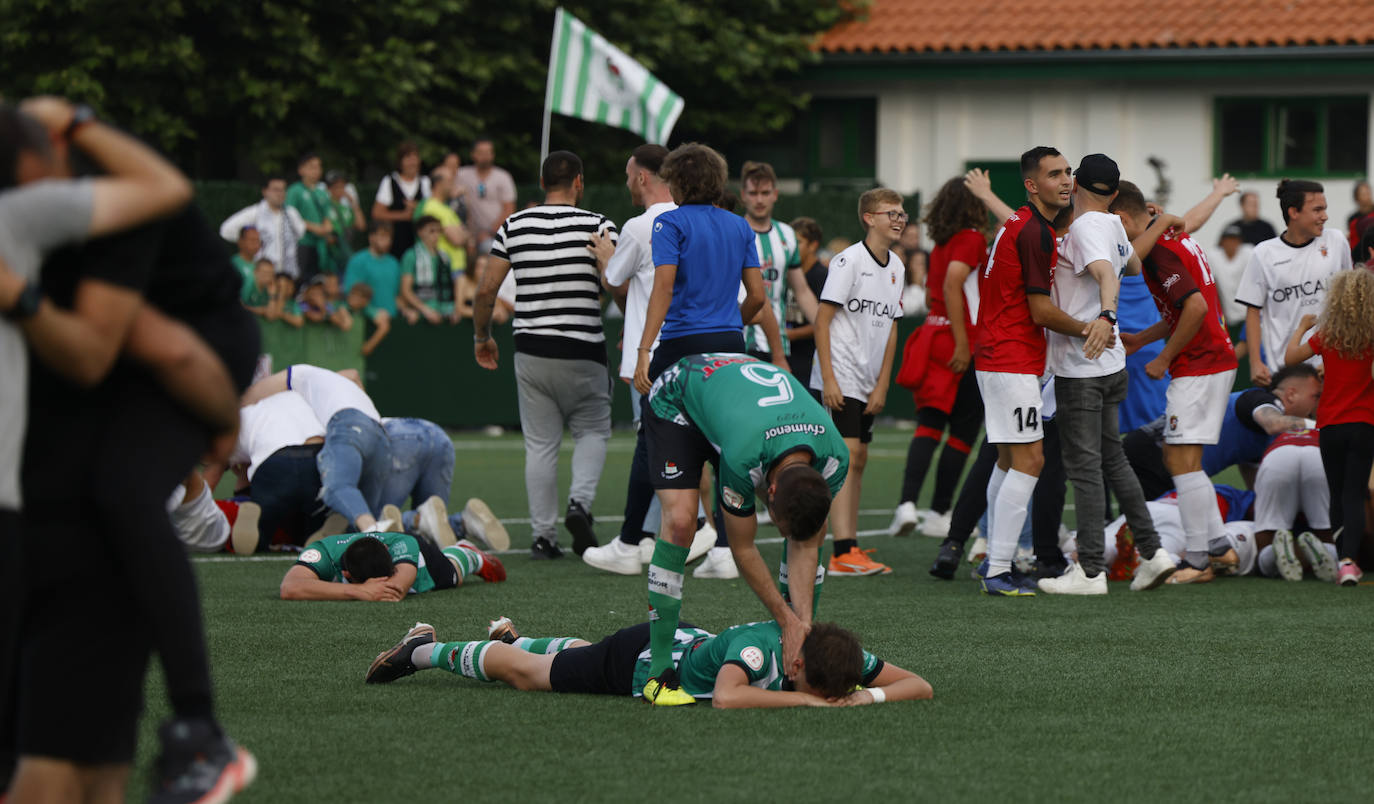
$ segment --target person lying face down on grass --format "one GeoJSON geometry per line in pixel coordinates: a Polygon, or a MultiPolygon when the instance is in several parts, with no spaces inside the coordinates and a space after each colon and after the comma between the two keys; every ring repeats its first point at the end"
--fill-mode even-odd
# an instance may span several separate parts
{"type": "Polygon", "coordinates": [[[412,594],[457,587],[474,574],[488,582],[505,581],[506,571],[499,559],[482,551],[466,539],[442,548],[428,539],[403,533],[383,532],[344,534],[326,537],[307,546],[284,576],[280,588],[282,600],[359,600],[396,602],[412,594]]]}
{"type": "MultiPolygon", "coordinates": [[[[734,626],[717,636],[684,623],[677,629],[673,653],[682,689],[698,701],[709,701],[717,708],[771,708],[801,706],[847,706],[932,698],[932,687],[921,677],[864,651],[855,634],[831,623],[813,624],[791,669],[783,666],[782,632],[775,620],[734,626]]],[[[368,684],[388,683],[423,670],[437,668],[480,681],[501,681],[519,690],[641,697],[650,670],[649,627],[646,622],[624,628],[594,644],[573,637],[520,638],[509,618],[492,621],[486,640],[438,642],[433,626],[418,622],[396,645],[377,656],[364,676],[368,684]]]]}

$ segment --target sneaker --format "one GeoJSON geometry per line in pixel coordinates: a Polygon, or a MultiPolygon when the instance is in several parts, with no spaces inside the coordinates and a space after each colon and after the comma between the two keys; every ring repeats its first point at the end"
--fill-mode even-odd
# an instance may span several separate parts
{"type": "Polygon", "coordinates": [[[1164,583],[1172,585],[1208,583],[1214,579],[1215,575],[1209,564],[1201,569],[1195,568],[1185,562],[1180,562],[1177,566],[1175,572],[1168,576],[1164,583]]]}
{"type": "Polygon", "coordinates": [[[930,510],[920,512],[921,516],[920,523],[918,527],[920,532],[929,537],[942,539],[948,536],[951,517],[950,512],[940,513],[930,510]]]}
{"type": "Polygon", "coordinates": [[[393,504],[387,504],[382,507],[380,517],[377,521],[376,528],[376,532],[404,532],[403,516],[399,507],[393,504]]]}
{"type": "Polygon", "coordinates": [[[838,555],[832,555],[828,565],[828,571],[830,575],[839,577],[854,576],[886,575],[892,573],[891,568],[870,558],[868,554],[875,551],[872,549],[864,550],[854,546],[846,553],[838,555]]]}
{"type": "Polygon", "coordinates": [[[1129,525],[1122,525],[1115,534],[1116,557],[1107,569],[1108,580],[1115,581],[1131,580],[1134,576],[1140,562],[1140,558],[1135,546],[1132,532],[1129,525]]]}
{"type": "Polygon", "coordinates": [[[991,596],[1005,596],[1009,597],[1022,596],[1035,596],[1035,591],[1026,588],[1015,581],[1010,572],[1005,572],[998,575],[981,579],[981,588],[983,594],[991,596]]]}
{"type": "Polygon", "coordinates": [[[1303,569],[1298,556],[1294,537],[1290,530],[1278,530],[1275,534],[1272,542],[1277,568],[1281,577],[1289,581],[1301,581],[1303,576],[1303,569]]]}
{"type": "Polygon", "coordinates": [[[1058,578],[1068,571],[1069,565],[1063,561],[1055,562],[1044,562],[1037,558],[1032,560],[1024,575],[1037,581],[1050,578],[1058,578]]]}
{"type": "Polygon", "coordinates": [[[734,579],[739,577],[739,572],[729,547],[711,547],[700,564],[693,572],[692,577],[707,579],[734,579]]]}
{"type": "Polygon", "coordinates": [[[505,527],[483,500],[474,497],[467,500],[462,513],[462,518],[465,534],[483,542],[493,551],[503,552],[510,548],[510,537],[505,527]]]}
{"type": "Polygon", "coordinates": [[[488,640],[512,644],[520,637],[509,617],[503,616],[496,620],[490,621],[487,634],[488,640]]]}
{"type": "Polygon", "coordinates": [[[989,561],[985,555],[974,569],[970,572],[972,579],[981,581],[986,578],[989,568],[989,561]]]}
{"type": "Polygon", "coordinates": [[[1174,575],[1178,568],[1170,559],[1166,552],[1160,547],[1149,560],[1143,560],[1136,566],[1130,587],[1131,591],[1146,591],[1154,589],[1166,582],[1174,575]]]}
{"type": "Polygon", "coordinates": [[[257,764],[253,755],[230,740],[211,719],[176,718],[166,722],[158,729],[162,750],[154,766],[155,780],[148,801],[152,804],[198,804],[202,802],[225,802],[244,790],[256,778],[257,764]]]}
{"type": "Polygon", "coordinates": [[[971,546],[968,549],[967,554],[969,563],[976,565],[985,560],[987,556],[988,548],[987,540],[983,536],[979,535],[973,538],[971,546]]]}
{"type": "Polygon", "coordinates": [[[306,547],[324,538],[345,533],[348,528],[348,523],[344,515],[335,512],[329,514],[319,529],[310,535],[305,542],[306,547]]]}
{"type": "Polygon", "coordinates": [[[1027,591],[1034,592],[1038,590],[1038,579],[1019,570],[1014,564],[1010,572],[1012,582],[1027,591]]]}
{"type": "Polygon", "coordinates": [[[1356,586],[1361,582],[1363,575],[1362,571],[1358,565],[1352,559],[1345,559],[1340,562],[1338,570],[1338,584],[1342,586],[1356,586]]]}
{"type": "Polygon", "coordinates": [[[1325,545],[1311,532],[1303,532],[1297,538],[1297,546],[1302,556],[1306,558],[1307,564],[1318,579],[1324,582],[1336,582],[1338,575],[1337,563],[1331,556],[1325,545]]]}
{"type": "Polygon", "coordinates": [[[708,523],[701,528],[695,533],[686,561],[690,563],[706,555],[716,544],[718,534],[714,527],[708,523]]]}
{"type": "Polygon", "coordinates": [[[474,542],[464,539],[455,543],[459,546],[467,548],[481,554],[483,561],[483,565],[477,572],[477,576],[489,583],[496,583],[504,581],[508,575],[502,562],[495,556],[482,550],[474,542]]]}
{"type": "Polygon", "coordinates": [[[919,515],[914,502],[903,502],[896,508],[893,519],[888,528],[889,535],[899,537],[910,536],[918,525],[919,515]]]}
{"type": "Polygon", "coordinates": [[[581,503],[575,500],[570,500],[566,511],[564,524],[573,537],[573,551],[580,557],[588,548],[600,546],[593,529],[594,519],[581,503]]]}
{"type": "Polygon", "coordinates": [[[935,577],[947,580],[952,580],[958,567],[959,562],[963,555],[963,545],[954,542],[946,541],[940,545],[939,552],[935,561],[929,569],[929,574],[935,577]]]}
{"type": "Polygon", "coordinates": [[[233,552],[237,555],[249,555],[255,552],[260,545],[260,536],[258,527],[261,515],[261,508],[259,504],[249,501],[239,503],[237,515],[231,531],[230,541],[233,552]]]}
{"type": "Polygon", "coordinates": [[[534,539],[531,548],[531,559],[538,560],[546,560],[559,559],[563,558],[563,552],[558,545],[542,537],[534,539]]]}
{"type": "Polygon", "coordinates": [[[657,706],[678,706],[696,704],[696,699],[681,689],[676,671],[670,668],[664,671],[657,676],[650,678],[643,689],[643,699],[650,704],[657,706]]]}
{"type": "Polygon", "coordinates": [[[427,623],[417,622],[396,645],[377,656],[370,665],[365,676],[365,682],[369,684],[385,684],[413,674],[418,671],[410,659],[415,648],[435,642],[435,628],[427,623]]]}
{"type": "Polygon", "coordinates": [[[1057,578],[1048,578],[1037,581],[1039,590],[1051,594],[1076,595],[1104,595],[1108,593],[1107,576],[1104,570],[1090,577],[1078,562],[1072,562],[1065,573],[1057,578]]]}
{"type": "Polygon", "coordinates": [[[600,570],[622,575],[639,575],[642,570],[641,552],[639,546],[626,544],[623,540],[617,537],[603,546],[592,547],[583,552],[581,559],[588,565],[600,570]]]}
{"type": "Polygon", "coordinates": [[[420,535],[425,536],[442,548],[456,544],[458,538],[449,522],[447,507],[442,499],[436,495],[428,498],[417,509],[417,528],[420,535]]]}
{"type": "Polygon", "coordinates": [[[1229,576],[1239,575],[1239,557],[1237,551],[1233,548],[1229,548],[1222,553],[1209,556],[1210,565],[1216,575],[1229,576]]]}

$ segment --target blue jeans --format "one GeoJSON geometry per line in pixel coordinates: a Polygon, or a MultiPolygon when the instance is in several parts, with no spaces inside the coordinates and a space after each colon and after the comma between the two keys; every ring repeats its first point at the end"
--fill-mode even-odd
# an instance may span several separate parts
{"type": "Polygon", "coordinates": [[[318,456],[317,460],[324,501],[333,510],[344,515],[353,527],[359,517],[366,514],[374,515],[380,510],[382,491],[391,468],[391,458],[388,437],[382,425],[357,409],[346,408],[335,413],[326,426],[325,443],[318,456]]]}
{"type": "Polygon", "coordinates": [[[381,505],[393,504],[403,508],[407,498],[411,499],[413,508],[433,496],[438,496],[447,505],[449,501],[455,460],[453,444],[443,429],[430,421],[414,418],[392,418],[383,423],[390,443],[391,468],[385,479],[381,497],[381,505]]]}

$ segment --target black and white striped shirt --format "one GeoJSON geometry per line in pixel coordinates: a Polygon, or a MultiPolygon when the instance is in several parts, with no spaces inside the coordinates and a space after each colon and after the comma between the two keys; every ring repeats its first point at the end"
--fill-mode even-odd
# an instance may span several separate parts
{"type": "Polygon", "coordinates": [[[592,232],[617,240],[616,226],[603,215],[567,205],[540,205],[510,215],[496,233],[490,256],[510,262],[517,286],[514,325],[516,351],[541,357],[592,360],[605,364],[607,359],[600,304],[601,282],[595,259],[589,248],[592,232]]]}

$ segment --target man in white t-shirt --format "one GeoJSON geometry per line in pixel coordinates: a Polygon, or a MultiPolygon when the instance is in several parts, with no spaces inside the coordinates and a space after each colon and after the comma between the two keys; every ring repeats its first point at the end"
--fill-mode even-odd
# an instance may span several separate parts
{"type": "Polygon", "coordinates": [[[906,270],[892,248],[899,240],[908,220],[901,195],[887,188],[875,188],[864,193],[859,200],[859,217],[866,231],[865,239],[832,258],[816,318],[815,333],[816,353],[810,386],[831,413],[834,422],[850,453],[847,479],[832,500],[830,522],[834,538],[834,551],[828,567],[830,575],[857,576],[891,573],[891,568],[869,558],[857,545],[857,521],[862,477],[875,416],[884,408],[896,345],[895,319],[903,316],[901,301],[906,270]]]}
{"type": "Polygon", "coordinates": [[[241,409],[238,439],[228,464],[250,486],[249,499],[240,503],[231,534],[235,554],[249,554],[268,547],[277,529],[298,515],[304,516],[308,531],[320,527],[327,509],[319,499],[321,490],[317,460],[327,431],[305,398],[297,392],[288,390],[270,395],[241,409]]]}
{"type": "Polygon", "coordinates": [[[363,390],[355,372],[335,372],[313,366],[298,364],[263,380],[248,389],[244,396],[245,405],[288,390],[297,391],[325,428],[324,445],[316,457],[325,505],[343,515],[356,532],[373,532],[377,530],[376,514],[380,509],[386,478],[392,466],[389,441],[376,406],[363,390]]]}
{"type": "MultiPolygon", "coordinates": [[[[1330,276],[1352,267],[1349,245],[1339,230],[1323,228],[1328,216],[1323,186],[1317,182],[1301,180],[1282,180],[1277,193],[1286,227],[1283,233],[1256,246],[1241,281],[1235,299],[1248,308],[1246,319],[1246,339],[1249,345],[1251,380],[1257,386],[1267,386],[1273,373],[1282,367],[1286,344],[1304,314],[1320,314],[1330,276]],[[1263,359],[1255,351],[1263,344],[1263,359]]],[[[1308,361],[1318,367],[1321,359],[1315,356],[1308,361]]]]}
{"type": "Polygon", "coordinates": [[[1228,225],[1222,232],[1216,248],[1207,250],[1207,259],[1217,285],[1218,295],[1223,307],[1228,329],[1245,324],[1246,307],[1234,299],[1241,280],[1255,247],[1243,241],[1240,226],[1228,225]]]}
{"type": "MultiPolygon", "coordinates": [[[[1047,344],[1048,364],[1056,379],[1057,418],[1064,469],[1074,488],[1077,509],[1079,557],[1060,578],[1041,579],[1039,589],[1054,594],[1107,594],[1104,554],[1105,503],[1103,481],[1109,481],[1132,528],[1144,559],[1136,590],[1153,588],[1166,580],[1174,565],[1161,548],[1140,485],[1124,454],[1119,435],[1118,406],[1126,398],[1127,378],[1124,349],[1117,336],[1102,353],[1089,357],[1085,352],[1085,339],[1050,330],[1047,344]]],[[[1051,292],[1056,306],[1073,319],[1087,321],[1103,318],[1115,328],[1120,276],[1139,273],[1141,262],[1118,217],[1108,211],[1121,180],[1116,162],[1101,154],[1085,155],[1073,177],[1075,218],[1064,241],[1051,292]]],[[[1161,216],[1136,245],[1148,253],[1161,232],[1181,219],[1171,216],[1161,216]]]]}
{"type": "Polygon", "coordinates": [[[277,273],[297,277],[299,273],[297,258],[297,243],[306,233],[305,223],[298,209],[285,205],[286,179],[276,176],[269,176],[262,189],[262,200],[235,213],[223,221],[220,228],[220,236],[230,242],[236,243],[244,226],[253,226],[258,232],[261,245],[254,259],[270,259],[277,273]]]}

